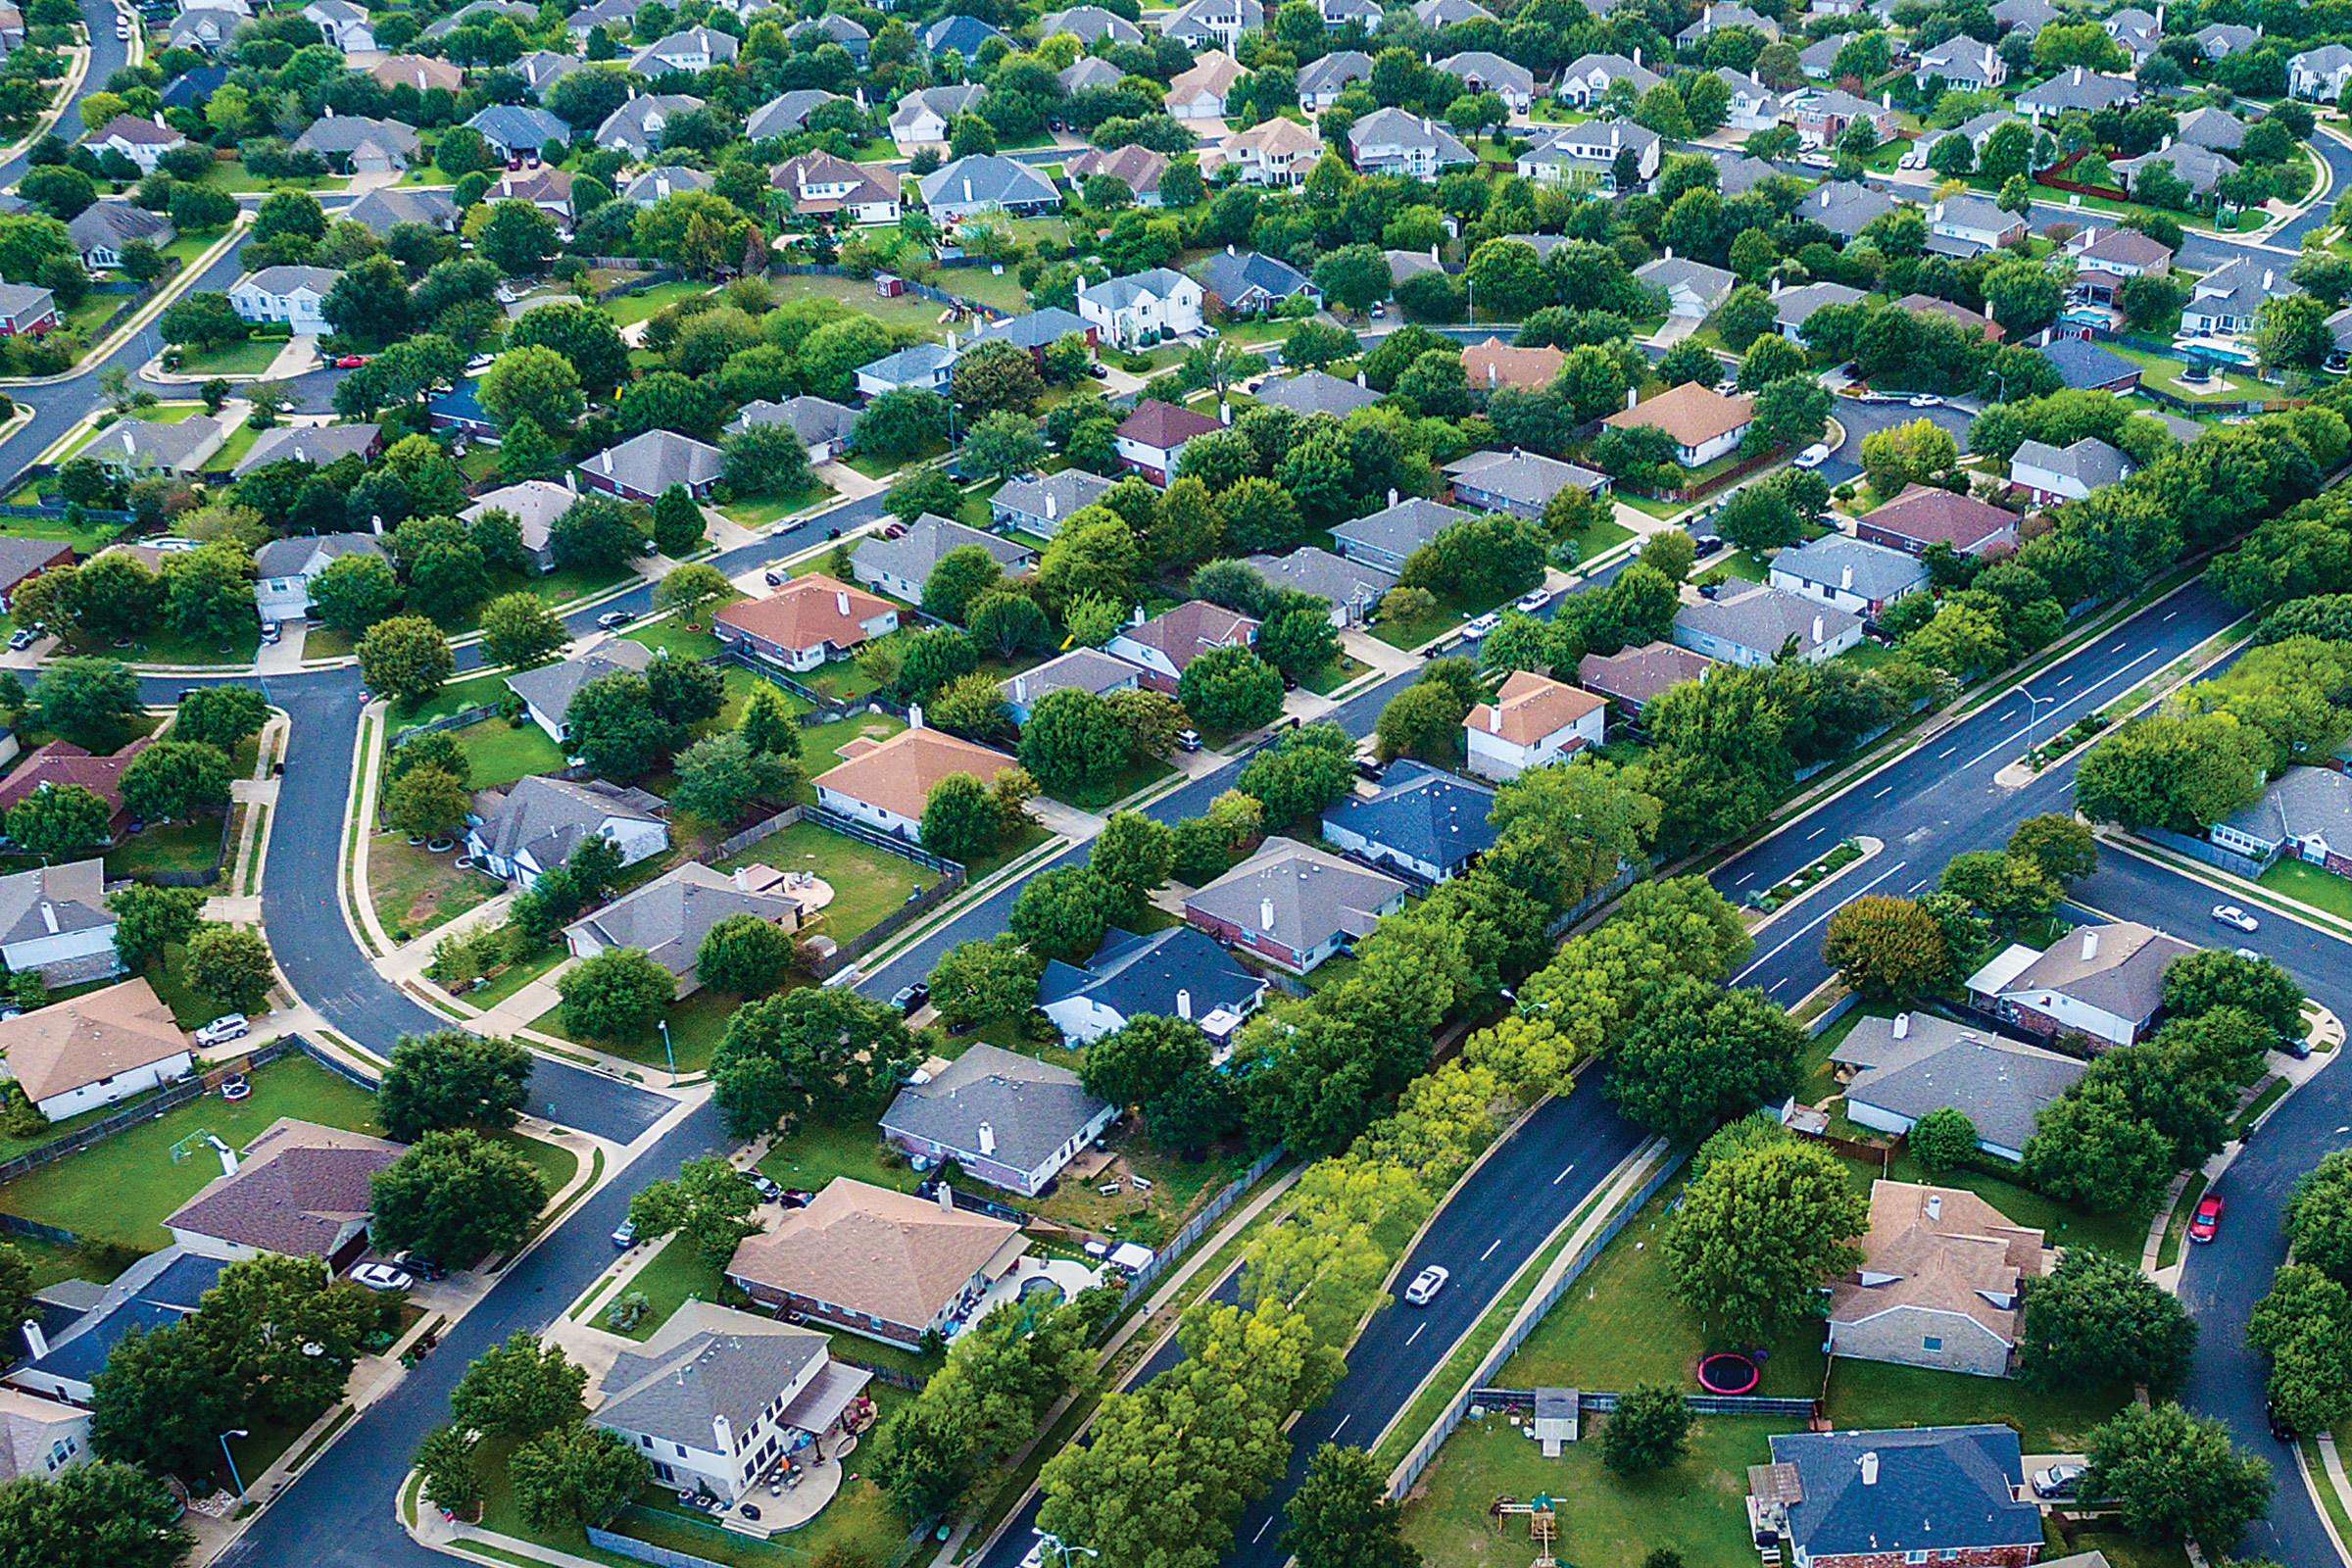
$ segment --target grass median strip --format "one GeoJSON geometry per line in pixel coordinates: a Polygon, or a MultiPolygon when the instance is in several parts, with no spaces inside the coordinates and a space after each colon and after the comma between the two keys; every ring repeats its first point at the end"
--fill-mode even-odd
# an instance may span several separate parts
{"type": "Polygon", "coordinates": [[[2340,1543],[2352,1546],[2352,1515],[2348,1515],[2343,1498],[2329,1476],[2316,1438],[2306,1435],[2297,1439],[2298,1445],[2311,1478],[2311,1490],[2317,1494],[2320,1503],[2331,1522],[2340,1543]]]}

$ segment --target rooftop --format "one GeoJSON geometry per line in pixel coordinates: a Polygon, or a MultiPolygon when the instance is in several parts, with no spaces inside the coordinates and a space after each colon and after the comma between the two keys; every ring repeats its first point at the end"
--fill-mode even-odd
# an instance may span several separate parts
{"type": "Polygon", "coordinates": [[[1045,1166],[1108,1106],[1085,1092],[1075,1071],[983,1043],[971,1044],[950,1066],[924,1083],[905,1086],[879,1122],[884,1132],[996,1161],[1016,1171],[1031,1172],[1045,1166]]]}
{"type": "Polygon", "coordinates": [[[977,1274],[1027,1250],[1028,1243],[1014,1224],[839,1176],[803,1208],[784,1211],[773,1227],[743,1241],[728,1267],[728,1274],[888,1321],[917,1327],[929,1324],[977,1274]]]}

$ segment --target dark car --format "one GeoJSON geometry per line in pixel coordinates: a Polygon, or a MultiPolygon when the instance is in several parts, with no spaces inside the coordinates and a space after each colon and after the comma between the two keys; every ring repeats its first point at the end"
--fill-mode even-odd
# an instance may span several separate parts
{"type": "Polygon", "coordinates": [[[752,1185],[763,1200],[773,1202],[782,1200],[784,1189],[772,1179],[757,1172],[753,1172],[748,1175],[752,1185]]]}
{"type": "Polygon", "coordinates": [[[446,1277],[448,1270],[433,1259],[416,1251],[403,1251],[392,1260],[396,1267],[419,1278],[427,1280],[438,1280],[446,1277]]]}
{"type": "Polygon", "coordinates": [[[2290,1424],[2285,1421],[2278,1410],[2275,1401],[2266,1401],[2266,1420],[2272,1436],[2279,1442],[2295,1442],[2296,1435],[2290,1424]]]}
{"type": "Polygon", "coordinates": [[[930,993],[927,983],[919,981],[903,988],[891,1000],[901,1010],[903,1015],[911,1015],[929,1002],[930,993]]]}

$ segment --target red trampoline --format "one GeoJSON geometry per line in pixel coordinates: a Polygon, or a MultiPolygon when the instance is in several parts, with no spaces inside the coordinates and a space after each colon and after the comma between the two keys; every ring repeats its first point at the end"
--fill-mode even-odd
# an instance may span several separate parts
{"type": "Polygon", "coordinates": [[[1716,1352],[1703,1357],[1697,1369],[1697,1379],[1706,1392],[1717,1395],[1736,1396],[1750,1393],[1760,1383],[1760,1368],[1749,1356],[1737,1352],[1716,1352]]]}

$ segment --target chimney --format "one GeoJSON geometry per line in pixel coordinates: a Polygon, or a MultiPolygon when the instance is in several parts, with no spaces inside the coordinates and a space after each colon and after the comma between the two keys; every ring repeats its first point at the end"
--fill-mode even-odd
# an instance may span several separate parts
{"type": "Polygon", "coordinates": [[[924,726],[924,718],[922,706],[918,703],[909,706],[907,720],[907,727],[909,731],[921,730],[924,726]]]}
{"type": "Polygon", "coordinates": [[[1824,639],[1824,617],[1817,614],[1812,619],[1812,635],[1811,640],[1814,645],[1820,645],[1824,639]]]}
{"type": "Polygon", "coordinates": [[[1821,190],[1819,206],[1825,211],[1831,206],[1832,186],[1825,184],[1821,190]]]}
{"type": "Polygon", "coordinates": [[[1270,899],[1261,899],[1260,916],[1262,929],[1269,932],[1275,929],[1275,908],[1270,899]]]}
{"type": "Polygon", "coordinates": [[[1229,426],[1232,422],[1232,416],[1230,404],[1221,400],[1219,407],[1219,424],[1229,426]]]}
{"type": "Polygon", "coordinates": [[[1012,681],[1014,702],[1019,703],[1025,703],[1025,675],[1016,674],[1012,681]]]}
{"type": "Polygon", "coordinates": [[[1849,564],[1842,567],[1839,587],[1841,591],[1850,591],[1853,584],[1853,567],[1849,564]]]}
{"type": "Polygon", "coordinates": [[[1674,259],[1674,247],[1670,244],[1664,248],[1664,254],[1663,259],[1670,261],[1674,259]]]}
{"type": "Polygon", "coordinates": [[[1490,386],[1491,390],[1499,385],[1499,366],[1491,359],[1487,368],[1490,386]]]}
{"type": "Polygon", "coordinates": [[[973,201],[973,193],[971,181],[967,174],[962,180],[964,200],[967,204],[973,201]]]}
{"type": "Polygon", "coordinates": [[[1878,1483],[1879,1469],[1879,1455],[1874,1451],[1867,1451],[1860,1456],[1859,1462],[1861,1481],[1864,1486],[1874,1486],[1878,1483]]]}
{"type": "Polygon", "coordinates": [[[1494,703],[1489,706],[1489,727],[1490,733],[1499,734],[1502,726],[1502,717],[1499,699],[1494,703]]]}
{"type": "Polygon", "coordinates": [[[1926,1216],[1932,1220],[1936,1220],[1940,1219],[1941,1200],[1940,1195],[1931,1193],[1926,1199],[1926,1216]]]}
{"type": "Polygon", "coordinates": [[[612,473],[612,462],[611,449],[609,448],[600,454],[602,465],[602,471],[609,476],[612,473]]]}
{"type": "Polygon", "coordinates": [[[978,1151],[984,1157],[993,1155],[996,1142],[993,1125],[987,1122],[981,1122],[977,1130],[978,1151]]]}
{"type": "Polygon", "coordinates": [[[1777,274],[1771,280],[1769,294],[1777,298],[1783,287],[1783,278],[1777,274]]]}
{"type": "Polygon", "coordinates": [[[1882,110],[1891,110],[1891,93],[1889,89],[1882,92],[1882,110]]]}
{"type": "Polygon", "coordinates": [[[1895,1015],[1891,1023],[1891,1034],[1893,1039],[1900,1040],[1907,1038],[1910,1024],[1910,1014],[1906,1011],[1895,1015]]]}
{"type": "Polygon", "coordinates": [[[1638,46],[1632,51],[1632,64],[1638,69],[1642,67],[1642,49],[1638,46]]]}
{"type": "Polygon", "coordinates": [[[2079,65],[2074,68],[2073,79],[2076,84],[2080,84],[2084,78],[2084,68],[2079,65]]]}
{"type": "Polygon", "coordinates": [[[1388,506],[1393,508],[1398,504],[1398,492],[1394,486],[1388,490],[1388,506]]]}
{"type": "Polygon", "coordinates": [[[1359,369],[1355,378],[1355,383],[1361,388],[1368,388],[1366,374],[1363,370],[1359,369]]]}
{"type": "Polygon", "coordinates": [[[953,1191],[943,1180],[938,1185],[936,1191],[936,1200],[941,1209],[952,1214],[956,1207],[953,1191]]]}
{"type": "Polygon", "coordinates": [[[1226,248],[1226,253],[1229,257],[1237,255],[1236,247],[1233,243],[1229,243],[1226,248]]]}
{"type": "Polygon", "coordinates": [[[2158,152],[2169,150],[2173,143],[2174,136],[2170,133],[2166,133],[2162,138],[2158,152]]]}
{"type": "Polygon", "coordinates": [[[953,357],[956,352],[956,343],[955,331],[951,328],[946,335],[946,350],[953,357]]]}
{"type": "Polygon", "coordinates": [[[1049,492],[1045,497],[1044,503],[1046,519],[1050,522],[1055,520],[1057,514],[1057,498],[1049,492]]]}
{"type": "Polygon", "coordinates": [[[2089,962],[2095,959],[2098,946],[2098,933],[2096,929],[2086,929],[2082,933],[2081,961],[2089,962]]]}
{"type": "Polygon", "coordinates": [[[1192,998],[1189,989],[1180,989],[1175,996],[1178,1018],[1189,1021],[1193,1016],[1192,998]]]}
{"type": "Polygon", "coordinates": [[[849,615],[851,611],[848,589],[844,588],[838,591],[836,596],[838,612],[845,617],[849,615]]]}
{"type": "Polygon", "coordinates": [[[1629,387],[1626,399],[1626,408],[1629,412],[1637,407],[1639,399],[1637,387],[1629,387]]]}

